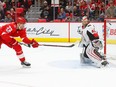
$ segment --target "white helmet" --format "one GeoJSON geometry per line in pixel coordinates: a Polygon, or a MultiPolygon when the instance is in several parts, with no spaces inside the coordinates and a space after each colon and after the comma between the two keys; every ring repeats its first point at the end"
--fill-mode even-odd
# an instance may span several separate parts
{"type": "Polygon", "coordinates": [[[88,20],[87,16],[83,16],[82,19],[82,21],[88,21],[88,20]]]}

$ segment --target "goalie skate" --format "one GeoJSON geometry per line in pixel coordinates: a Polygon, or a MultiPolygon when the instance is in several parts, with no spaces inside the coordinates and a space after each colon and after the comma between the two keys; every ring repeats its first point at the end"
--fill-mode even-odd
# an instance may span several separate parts
{"type": "Polygon", "coordinates": [[[30,67],[31,65],[31,64],[25,61],[20,63],[22,64],[21,65],[26,68],[30,67]]]}
{"type": "Polygon", "coordinates": [[[99,68],[102,68],[108,66],[109,64],[106,60],[102,60],[102,62],[96,66],[99,68]]]}

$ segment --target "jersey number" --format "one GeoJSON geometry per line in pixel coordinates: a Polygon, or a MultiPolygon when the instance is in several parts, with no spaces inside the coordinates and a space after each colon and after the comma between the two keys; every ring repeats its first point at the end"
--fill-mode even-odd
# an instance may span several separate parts
{"type": "Polygon", "coordinates": [[[11,25],[10,27],[9,25],[6,29],[7,34],[8,33],[12,31],[11,25]]]}

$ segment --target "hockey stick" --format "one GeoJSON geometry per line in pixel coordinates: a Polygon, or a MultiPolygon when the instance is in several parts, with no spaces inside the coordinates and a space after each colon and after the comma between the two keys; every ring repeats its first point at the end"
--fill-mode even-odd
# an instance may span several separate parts
{"type": "Polygon", "coordinates": [[[26,44],[21,42],[17,42],[21,45],[23,45],[30,48],[32,46],[30,44],[26,44]]]}
{"type": "Polygon", "coordinates": [[[77,40],[76,42],[70,45],[56,45],[44,44],[40,44],[40,46],[45,46],[58,47],[70,47],[68,48],[73,47],[79,42],[77,40]]]}
{"type": "MultiPolygon", "coordinates": [[[[76,41],[76,42],[70,45],[65,46],[67,45],[56,45],[44,44],[39,44],[39,46],[44,46],[57,47],[70,47],[68,48],[75,46],[76,45],[78,41],[76,41]]],[[[21,42],[18,43],[21,45],[23,45],[27,47],[31,47],[31,45],[30,44],[26,44],[21,42]]]]}
{"type": "Polygon", "coordinates": [[[40,44],[40,46],[46,46],[57,47],[73,47],[74,45],[75,44],[69,45],[65,46],[67,45],[54,45],[44,44],[40,44]]]}

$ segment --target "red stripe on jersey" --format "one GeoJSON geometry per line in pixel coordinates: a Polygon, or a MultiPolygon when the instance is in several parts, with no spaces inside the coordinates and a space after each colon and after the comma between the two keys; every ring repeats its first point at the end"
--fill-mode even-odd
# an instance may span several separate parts
{"type": "Polygon", "coordinates": [[[94,58],[98,60],[102,60],[101,59],[99,56],[95,54],[94,50],[89,51],[91,52],[87,52],[88,54],[89,55],[94,58]]]}

